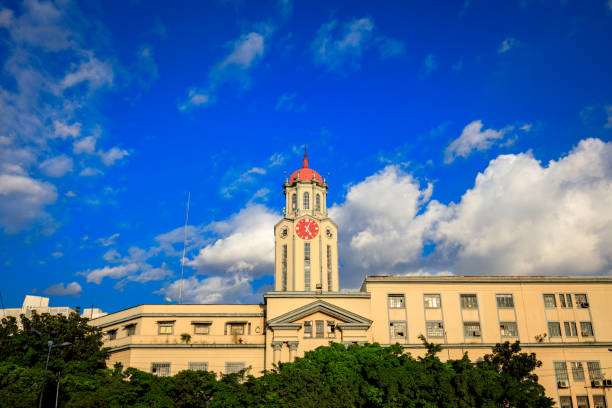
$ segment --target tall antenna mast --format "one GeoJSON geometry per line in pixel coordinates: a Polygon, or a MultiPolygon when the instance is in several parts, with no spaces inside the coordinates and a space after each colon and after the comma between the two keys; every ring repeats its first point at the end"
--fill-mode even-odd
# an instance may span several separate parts
{"type": "Polygon", "coordinates": [[[182,256],[181,269],[180,283],[179,294],[179,304],[182,304],[183,290],[183,273],[185,256],[186,248],[186,239],[188,220],[189,209],[190,197],[190,192],[188,192],[188,198],[186,210],[186,216],[184,230],[184,244],[182,256]]]}

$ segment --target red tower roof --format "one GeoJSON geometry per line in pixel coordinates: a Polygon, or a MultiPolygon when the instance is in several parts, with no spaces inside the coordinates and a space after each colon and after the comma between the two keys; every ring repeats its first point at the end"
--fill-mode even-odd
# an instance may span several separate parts
{"type": "Polygon", "coordinates": [[[315,179],[319,182],[323,184],[323,179],[317,172],[312,169],[308,168],[308,159],[305,151],[305,154],[303,160],[303,167],[290,175],[289,184],[293,184],[299,177],[300,180],[309,181],[315,179]]]}

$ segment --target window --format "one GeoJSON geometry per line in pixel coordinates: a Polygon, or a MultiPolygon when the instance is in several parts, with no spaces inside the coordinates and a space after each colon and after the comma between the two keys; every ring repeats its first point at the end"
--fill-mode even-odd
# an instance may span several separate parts
{"type": "Polygon", "coordinates": [[[389,308],[404,308],[405,300],[405,299],[404,295],[391,294],[393,295],[388,295],[388,304],[389,308]]]}
{"type": "Polygon", "coordinates": [[[331,245],[327,245],[327,275],[328,291],[332,291],[333,290],[332,281],[332,249],[331,245]]]}
{"type": "Polygon", "coordinates": [[[589,408],[589,403],[588,396],[576,396],[576,398],[577,408],[589,408]]]}
{"type": "Polygon", "coordinates": [[[126,326],[125,327],[127,337],[135,335],[136,324],[130,324],[126,326]]]}
{"type": "Polygon", "coordinates": [[[561,332],[560,323],[558,322],[548,322],[548,325],[549,337],[561,337],[561,332]]]}
{"type": "Polygon", "coordinates": [[[173,331],[174,321],[159,321],[158,324],[158,334],[167,335],[172,335],[173,331]]]}
{"type": "Polygon", "coordinates": [[[209,335],[210,333],[210,323],[193,323],[194,329],[194,334],[199,335],[209,335]]]}
{"type": "Polygon", "coordinates": [[[481,336],[481,332],[480,323],[478,322],[464,322],[464,336],[467,338],[474,338],[479,337],[481,336]]]}
{"type": "Polygon", "coordinates": [[[571,294],[567,293],[569,294],[566,294],[567,306],[568,308],[572,308],[573,306],[572,301],[571,294]]]}
{"type": "Polygon", "coordinates": [[[312,338],[312,321],[304,321],[304,338],[312,338]]]}
{"type": "Polygon", "coordinates": [[[321,201],[320,194],[317,193],[316,195],[315,202],[315,210],[320,212],[321,210],[321,201]]]}
{"type": "Polygon", "coordinates": [[[572,408],[572,400],[570,396],[561,396],[560,399],[560,408],[572,408]]]}
{"type": "Polygon", "coordinates": [[[545,308],[556,308],[556,302],[554,294],[545,294],[543,295],[545,308]]]}
{"type": "Polygon", "coordinates": [[[323,338],[324,336],[324,321],[322,320],[316,320],[315,322],[316,334],[316,338],[323,338]]]}
{"type": "Polygon", "coordinates": [[[245,323],[241,322],[229,322],[231,323],[226,323],[225,330],[224,334],[228,335],[228,331],[230,335],[244,335],[245,323]]]}
{"type": "Polygon", "coordinates": [[[566,362],[564,361],[557,361],[553,363],[554,365],[554,370],[557,381],[569,381],[569,379],[566,362]]]}
{"type": "Polygon", "coordinates": [[[305,289],[306,291],[310,291],[311,282],[310,281],[310,256],[311,258],[310,249],[310,243],[304,243],[304,262],[305,284],[305,289]]]}
{"type": "Polygon", "coordinates": [[[514,306],[513,295],[511,294],[498,294],[497,296],[496,294],[497,307],[500,308],[513,308],[514,306]]]}
{"type": "Polygon", "coordinates": [[[287,289],[287,245],[285,244],[286,245],[282,245],[281,254],[281,290],[286,291],[287,289]]]}
{"type": "Polygon", "coordinates": [[[515,322],[501,322],[500,325],[500,331],[501,337],[518,337],[518,330],[517,323],[515,322]]]}
{"type": "Polygon", "coordinates": [[[117,336],[117,329],[115,329],[107,331],[108,340],[116,340],[117,336]]]}
{"type": "Polygon", "coordinates": [[[461,296],[460,294],[461,306],[463,308],[477,308],[478,306],[477,298],[476,294],[462,294],[461,296]]]}
{"type": "Polygon", "coordinates": [[[391,322],[390,325],[391,337],[394,338],[405,338],[406,336],[406,324],[405,322],[401,322],[395,321],[397,322],[391,322]]]}
{"type": "Polygon", "coordinates": [[[309,209],[309,194],[308,192],[304,192],[303,195],[303,209],[309,209]]]}
{"type": "Polygon", "coordinates": [[[295,192],[293,195],[292,193],[291,207],[293,211],[297,210],[297,195],[295,192]]]}
{"type": "Polygon", "coordinates": [[[327,333],[329,338],[335,338],[335,321],[331,320],[328,320],[327,323],[327,333]]]}
{"type": "Polygon", "coordinates": [[[431,337],[440,338],[444,337],[444,330],[443,323],[439,321],[427,321],[426,324],[426,333],[428,338],[431,337]]]}
{"type": "Polygon", "coordinates": [[[151,373],[155,375],[163,377],[167,377],[170,376],[170,363],[168,362],[161,363],[159,362],[155,362],[151,364],[151,373]]]}
{"type": "Polygon", "coordinates": [[[605,408],[607,407],[605,397],[604,395],[593,395],[593,402],[594,408],[605,408]]]}
{"type": "Polygon", "coordinates": [[[577,327],[575,322],[564,322],[564,326],[565,332],[566,337],[577,337],[577,327]]]}
{"type": "Polygon", "coordinates": [[[566,305],[565,296],[564,294],[559,294],[560,307],[564,308],[568,307],[566,305]]]}
{"type": "Polygon", "coordinates": [[[580,322],[581,332],[582,337],[593,337],[594,333],[593,332],[592,323],[590,322],[580,322]]]}
{"type": "Polygon", "coordinates": [[[575,362],[571,362],[569,363],[571,368],[573,380],[577,382],[581,381],[579,382],[585,381],[585,376],[583,364],[582,362],[577,361],[575,362]]]}
{"type": "Polygon", "coordinates": [[[207,371],[208,369],[208,363],[206,362],[189,362],[188,365],[188,369],[192,371],[207,371]]]}
{"type": "Polygon", "coordinates": [[[238,373],[245,368],[245,363],[243,362],[226,362],[225,365],[225,374],[233,374],[238,373]]]}
{"type": "Polygon", "coordinates": [[[575,302],[577,307],[588,308],[589,306],[588,300],[586,294],[575,294],[575,302]]]}
{"type": "Polygon", "coordinates": [[[600,363],[597,361],[589,361],[591,362],[587,362],[587,367],[589,375],[590,380],[601,380],[602,378],[600,363]]]}
{"type": "Polygon", "coordinates": [[[424,302],[425,308],[440,308],[441,306],[441,299],[439,294],[425,294],[424,297],[424,302]]]}

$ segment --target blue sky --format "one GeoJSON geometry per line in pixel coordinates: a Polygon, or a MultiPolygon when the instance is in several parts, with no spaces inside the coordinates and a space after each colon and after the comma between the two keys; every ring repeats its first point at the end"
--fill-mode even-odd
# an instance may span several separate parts
{"type": "Polygon", "coordinates": [[[227,1],[182,3],[169,9],[167,2],[85,2],[28,0],[24,2],[0,1],[0,289],[6,307],[18,306],[26,294],[49,295],[53,305],[95,306],[111,311],[142,303],[176,302],[187,191],[191,192],[185,294],[188,302],[259,302],[272,283],[273,225],[281,215],[283,174],[297,170],[306,144],[312,166],[328,179],[330,214],[339,223],[341,287],[355,290],[367,274],[554,275],[610,275],[612,271],[612,20],[612,1],[511,1],[496,5],[476,0],[437,3],[403,2],[374,6],[371,2],[227,1]]]}

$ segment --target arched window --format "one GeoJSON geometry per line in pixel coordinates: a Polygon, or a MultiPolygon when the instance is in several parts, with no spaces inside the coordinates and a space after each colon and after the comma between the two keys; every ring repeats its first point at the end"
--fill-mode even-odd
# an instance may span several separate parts
{"type": "Polygon", "coordinates": [[[321,203],[320,194],[317,193],[316,195],[315,202],[315,210],[317,211],[321,211],[321,203]]]}
{"type": "Polygon", "coordinates": [[[297,194],[295,193],[293,194],[292,195],[292,200],[291,207],[294,212],[297,208],[297,194]]]}
{"type": "Polygon", "coordinates": [[[305,209],[309,209],[309,194],[308,192],[304,192],[303,197],[303,208],[305,209]]]}

